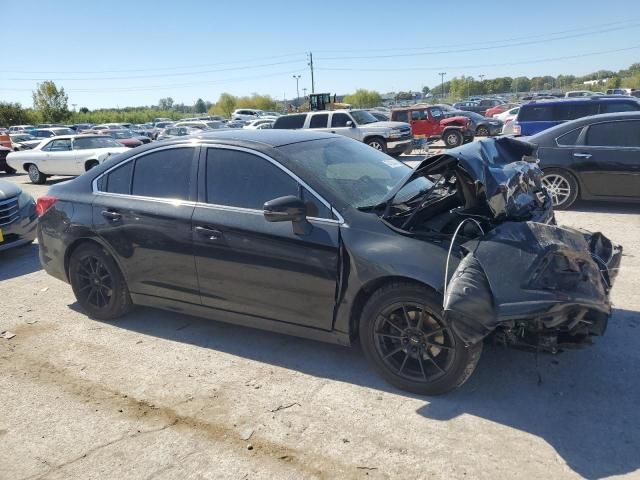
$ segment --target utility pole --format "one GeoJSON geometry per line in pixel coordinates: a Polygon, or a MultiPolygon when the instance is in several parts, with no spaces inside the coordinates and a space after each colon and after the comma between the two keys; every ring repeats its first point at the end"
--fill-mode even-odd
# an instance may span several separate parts
{"type": "Polygon", "coordinates": [[[296,105],[298,106],[300,105],[299,98],[300,100],[299,91],[299,80],[301,77],[301,75],[299,74],[297,75],[293,75],[293,77],[296,81],[296,90],[297,94],[296,101],[296,105]]]}
{"type": "Polygon", "coordinates": [[[315,93],[314,75],[314,71],[313,60],[312,52],[309,52],[308,55],[309,60],[308,64],[310,68],[311,80],[311,93],[315,93]]]}
{"type": "Polygon", "coordinates": [[[446,74],[446,72],[439,72],[441,73],[437,73],[441,76],[441,96],[443,99],[445,98],[444,93],[444,77],[446,74]]]}
{"type": "Polygon", "coordinates": [[[303,87],[303,96],[306,100],[307,95],[306,92],[307,92],[307,88],[305,87],[303,87]]]}

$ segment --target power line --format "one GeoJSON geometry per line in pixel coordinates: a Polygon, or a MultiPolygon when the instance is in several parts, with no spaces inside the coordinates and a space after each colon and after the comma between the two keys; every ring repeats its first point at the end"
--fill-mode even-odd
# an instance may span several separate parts
{"type": "MultiPolygon", "coordinates": [[[[210,85],[230,83],[251,80],[256,80],[256,76],[245,76],[232,78],[177,84],[147,85],[134,87],[96,88],[65,88],[65,91],[77,93],[94,92],[108,92],[135,93],[152,89],[161,90],[190,87],[204,85],[210,85]]],[[[299,69],[269,74],[262,75],[258,78],[267,78],[288,75],[294,73],[299,72],[299,69]]],[[[33,89],[25,88],[10,88],[0,87],[0,91],[33,91],[33,89]]]]}
{"type": "Polygon", "coordinates": [[[270,60],[290,57],[295,56],[302,57],[306,52],[293,53],[273,56],[268,56],[255,59],[238,60],[227,62],[222,62],[211,64],[205,64],[184,66],[161,67],[137,69],[113,70],[81,71],[71,71],[67,70],[59,71],[42,71],[6,70],[2,70],[6,73],[23,74],[92,74],[115,73],[127,73],[144,72],[170,70],[180,70],[185,69],[217,67],[217,66],[228,65],[251,63],[258,61],[270,60]]]}
{"type": "Polygon", "coordinates": [[[606,29],[598,31],[567,35],[560,37],[537,40],[530,40],[518,42],[513,42],[501,45],[498,45],[460,49],[434,51],[414,53],[398,53],[382,55],[350,56],[324,57],[320,57],[319,60],[343,60],[366,59],[375,59],[390,58],[405,57],[426,56],[457,53],[473,52],[490,50],[527,45],[532,45],[544,43],[554,42],[554,41],[581,37],[589,35],[611,32],[626,28],[634,28],[640,26],[640,23],[622,27],[618,27],[606,29]]]}
{"type": "Polygon", "coordinates": [[[371,72],[398,71],[432,71],[449,69],[454,70],[509,66],[536,63],[542,63],[586,57],[632,50],[640,48],[640,45],[633,46],[611,50],[607,50],[582,54],[558,57],[554,57],[516,62],[510,62],[489,64],[441,66],[433,67],[413,67],[375,68],[367,68],[363,67],[359,68],[321,67],[315,70],[330,71],[367,71],[371,72]]]}
{"type": "MultiPolygon", "coordinates": [[[[419,50],[423,50],[431,48],[454,47],[475,46],[484,44],[501,43],[528,39],[532,38],[530,33],[529,35],[509,38],[504,38],[493,40],[478,41],[456,44],[448,43],[444,45],[431,45],[428,47],[414,47],[400,49],[404,51],[419,50]]],[[[588,30],[639,21],[639,17],[626,20],[606,23],[588,26],[553,32],[545,33],[536,36],[550,36],[561,35],[577,31],[588,30]]],[[[397,51],[397,48],[377,49],[355,49],[347,50],[343,49],[337,50],[315,50],[316,53],[353,52],[371,52],[376,51],[380,52],[393,51],[397,51]]]]}
{"type": "Polygon", "coordinates": [[[65,78],[61,77],[55,78],[8,78],[8,80],[19,81],[42,81],[46,80],[59,81],[77,81],[100,80],[126,80],[146,78],[169,77],[185,76],[224,72],[230,71],[245,70],[297,63],[300,64],[302,60],[289,60],[291,61],[276,62],[264,64],[250,65],[243,66],[209,70],[203,70],[191,72],[168,73],[162,74],[136,75],[112,77],[84,77],[80,78],[76,77],[69,77],[65,78]]]}

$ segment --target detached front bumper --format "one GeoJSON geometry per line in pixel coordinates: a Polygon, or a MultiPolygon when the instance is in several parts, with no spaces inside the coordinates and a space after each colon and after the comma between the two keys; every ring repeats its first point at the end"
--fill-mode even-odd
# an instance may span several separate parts
{"type": "Polygon", "coordinates": [[[411,150],[412,148],[412,137],[387,141],[386,145],[388,153],[393,154],[401,154],[411,150]]]}
{"type": "Polygon", "coordinates": [[[555,352],[560,345],[586,343],[592,335],[602,335],[606,328],[611,309],[609,294],[620,264],[622,248],[613,244],[600,233],[596,234],[534,222],[508,222],[500,225],[482,238],[463,245],[467,255],[462,259],[449,284],[445,304],[445,315],[458,335],[466,342],[475,343],[496,330],[500,333],[504,341],[513,344],[522,344],[555,352]]]}

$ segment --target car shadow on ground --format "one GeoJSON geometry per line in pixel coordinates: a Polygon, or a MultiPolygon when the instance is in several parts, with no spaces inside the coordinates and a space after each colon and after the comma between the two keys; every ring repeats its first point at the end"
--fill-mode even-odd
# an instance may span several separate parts
{"type": "Polygon", "coordinates": [[[605,213],[620,214],[638,214],[640,211],[640,203],[611,202],[589,201],[583,200],[577,202],[570,208],[569,212],[572,210],[583,212],[605,213]]]}
{"type": "MultiPolygon", "coordinates": [[[[537,436],[549,444],[576,473],[588,478],[599,478],[633,472],[640,468],[640,421],[638,369],[640,355],[635,338],[640,331],[640,313],[616,309],[606,336],[592,346],[554,356],[514,350],[486,344],[480,364],[469,382],[459,390],[440,397],[422,397],[400,391],[388,385],[369,368],[359,348],[349,348],[147,308],[139,308],[113,325],[136,332],[223,352],[316,376],[425,400],[425,405],[417,410],[417,414],[433,420],[446,421],[463,414],[471,415],[537,436]]],[[[76,303],[70,307],[80,311],[76,303]]]]}
{"type": "Polygon", "coordinates": [[[38,245],[30,244],[19,247],[13,248],[0,252],[0,281],[6,280],[35,272],[41,269],[38,254],[38,245]]]}

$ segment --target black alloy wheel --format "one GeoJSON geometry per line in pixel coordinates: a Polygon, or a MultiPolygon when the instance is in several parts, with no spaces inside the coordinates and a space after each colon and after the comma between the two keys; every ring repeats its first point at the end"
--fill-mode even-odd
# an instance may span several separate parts
{"type": "Polygon", "coordinates": [[[482,349],[482,341],[472,345],[465,345],[442,316],[442,300],[435,292],[418,284],[398,282],[386,285],[374,293],[364,307],[360,321],[360,341],[365,355],[375,369],[391,384],[401,389],[420,394],[434,395],[448,392],[462,385],[472,374],[479,360],[482,349]]]}
{"type": "Polygon", "coordinates": [[[76,299],[91,317],[103,320],[109,320],[117,318],[125,314],[131,306],[131,301],[128,289],[123,277],[115,262],[102,247],[94,244],[85,244],[77,248],[72,254],[69,265],[69,277],[76,299]]]}

